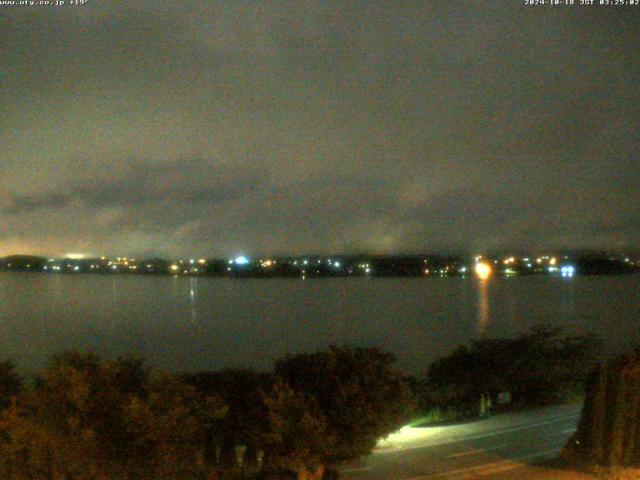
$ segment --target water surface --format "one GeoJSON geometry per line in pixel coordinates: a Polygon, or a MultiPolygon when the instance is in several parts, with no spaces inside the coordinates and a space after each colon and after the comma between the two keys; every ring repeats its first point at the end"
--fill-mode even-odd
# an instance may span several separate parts
{"type": "Polygon", "coordinates": [[[142,354],[152,366],[173,371],[187,371],[233,367],[271,368],[273,360],[287,353],[317,350],[332,344],[376,345],[395,353],[400,367],[414,373],[424,373],[430,361],[471,340],[488,336],[514,336],[541,322],[564,327],[568,333],[595,332],[602,337],[607,352],[619,351],[640,343],[640,275],[577,277],[571,279],[543,276],[493,278],[483,283],[473,278],[412,278],[266,279],[228,279],[111,275],[61,275],[2,273],[0,277],[0,358],[13,358],[23,372],[42,368],[50,354],[66,349],[90,349],[108,358],[127,353],[142,354]]]}

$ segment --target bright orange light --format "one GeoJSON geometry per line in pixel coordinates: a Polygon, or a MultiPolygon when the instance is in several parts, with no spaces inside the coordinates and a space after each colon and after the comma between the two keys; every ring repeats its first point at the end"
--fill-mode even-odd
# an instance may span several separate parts
{"type": "Polygon", "coordinates": [[[489,278],[492,272],[492,269],[490,265],[486,263],[477,263],[475,267],[475,272],[479,279],[483,280],[489,278]]]}

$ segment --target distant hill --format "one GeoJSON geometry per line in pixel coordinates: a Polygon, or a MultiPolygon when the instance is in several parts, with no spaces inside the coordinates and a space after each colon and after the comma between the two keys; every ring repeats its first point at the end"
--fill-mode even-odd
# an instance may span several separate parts
{"type": "Polygon", "coordinates": [[[46,258],[37,256],[27,255],[13,255],[0,259],[0,270],[23,271],[41,271],[47,260],[46,258]]]}

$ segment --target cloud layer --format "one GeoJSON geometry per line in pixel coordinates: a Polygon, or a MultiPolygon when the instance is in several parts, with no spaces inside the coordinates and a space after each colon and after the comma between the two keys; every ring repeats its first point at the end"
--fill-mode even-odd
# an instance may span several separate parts
{"type": "Polygon", "coordinates": [[[0,102],[0,255],[24,251],[53,254],[75,251],[110,254],[229,255],[240,252],[261,253],[359,251],[392,252],[561,246],[631,248],[640,246],[640,135],[640,54],[636,44],[640,21],[637,9],[570,8],[534,9],[513,1],[499,4],[436,2],[197,2],[131,2],[124,4],[91,3],[81,8],[8,8],[2,10],[4,52],[0,58],[0,102]]]}

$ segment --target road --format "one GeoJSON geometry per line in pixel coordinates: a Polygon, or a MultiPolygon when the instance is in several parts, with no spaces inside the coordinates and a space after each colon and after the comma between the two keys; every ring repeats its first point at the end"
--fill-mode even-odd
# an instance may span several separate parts
{"type": "Polygon", "coordinates": [[[581,405],[571,405],[507,414],[495,415],[488,418],[458,425],[413,428],[405,427],[379,443],[373,453],[358,462],[346,465],[341,470],[341,478],[353,480],[413,480],[483,478],[487,479],[496,478],[586,478],[569,472],[556,473],[548,477],[539,472],[532,475],[530,464],[556,457],[577,426],[581,405]]]}

